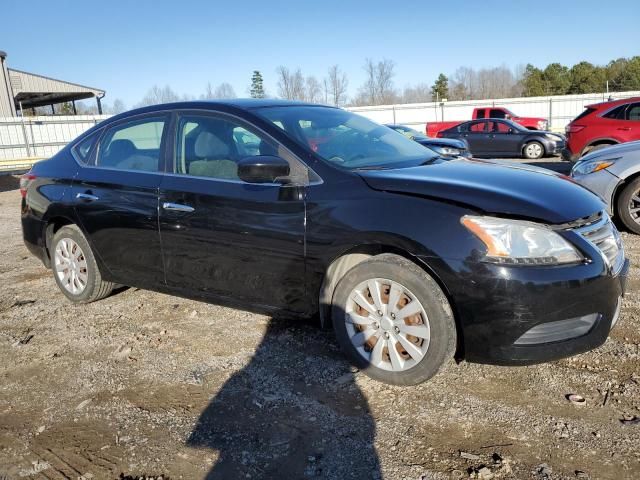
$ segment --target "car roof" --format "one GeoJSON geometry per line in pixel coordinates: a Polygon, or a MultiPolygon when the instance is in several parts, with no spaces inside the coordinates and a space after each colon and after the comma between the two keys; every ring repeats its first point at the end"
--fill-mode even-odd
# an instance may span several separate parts
{"type": "Polygon", "coordinates": [[[265,99],[247,98],[240,98],[238,99],[232,99],[185,101],[159,104],[136,108],[111,117],[109,121],[125,118],[139,114],[158,112],[169,110],[192,109],[199,109],[231,108],[249,111],[269,107],[291,107],[298,106],[313,107],[338,108],[326,105],[297,101],[263,98],[265,99]]]}
{"type": "Polygon", "coordinates": [[[640,101],[640,97],[631,97],[611,101],[607,101],[588,105],[586,105],[586,108],[592,108],[599,109],[605,107],[613,107],[621,105],[628,103],[638,102],[640,101]]]}

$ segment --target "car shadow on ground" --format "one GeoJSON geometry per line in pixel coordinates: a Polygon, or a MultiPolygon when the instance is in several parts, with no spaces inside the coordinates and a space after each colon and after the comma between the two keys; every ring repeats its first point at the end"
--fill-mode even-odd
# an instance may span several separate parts
{"type": "Polygon", "coordinates": [[[381,478],[379,462],[374,446],[375,424],[366,399],[354,380],[354,375],[337,348],[333,335],[307,322],[272,318],[269,322],[264,337],[249,363],[226,382],[201,415],[187,441],[188,446],[215,450],[219,455],[206,479],[254,478],[275,478],[292,479],[311,477],[343,479],[381,478]]]}
{"type": "Polygon", "coordinates": [[[12,175],[0,175],[0,193],[19,189],[19,177],[12,175]]]}
{"type": "Polygon", "coordinates": [[[544,168],[560,173],[567,175],[570,174],[573,163],[564,161],[532,161],[527,163],[533,166],[544,168]]]}

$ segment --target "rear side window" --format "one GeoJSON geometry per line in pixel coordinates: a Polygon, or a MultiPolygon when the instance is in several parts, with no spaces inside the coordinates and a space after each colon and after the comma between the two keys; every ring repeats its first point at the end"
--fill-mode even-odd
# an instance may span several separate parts
{"type": "Polygon", "coordinates": [[[481,119],[481,118],[485,118],[485,109],[480,109],[476,111],[478,112],[477,113],[476,118],[481,119]]]}
{"type": "Polygon", "coordinates": [[[490,112],[490,117],[493,118],[506,118],[506,114],[503,110],[497,109],[491,109],[490,112]]]}
{"type": "Polygon", "coordinates": [[[73,156],[75,157],[77,161],[85,165],[89,163],[90,156],[92,152],[96,142],[102,130],[98,130],[85,138],[74,146],[72,149],[73,156]]]}
{"type": "Polygon", "coordinates": [[[120,124],[107,130],[100,143],[96,163],[97,167],[103,167],[127,170],[136,170],[153,172],[159,170],[161,151],[161,141],[166,121],[165,116],[159,117],[149,117],[120,124]]]}
{"type": "Polygon", "coordinates": [[[623,120],[625,116],[625,112],[627,108],[627,105],[621,105],[606,113],[603,117],[611,119],[614,119],[623,120]]]}
{"type": "Polygon", "coordinates": [[[481,133],[485,131],[485,129],[487,122],[475,122],[477,123],[470,124],[468,128],[469,133],[470,132],[477,133],[481,133]]]}

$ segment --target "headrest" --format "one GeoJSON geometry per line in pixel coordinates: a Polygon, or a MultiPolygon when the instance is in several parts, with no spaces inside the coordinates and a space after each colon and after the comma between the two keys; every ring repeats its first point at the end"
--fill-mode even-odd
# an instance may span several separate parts
{"type": "Polygon", "coordinates": [[[217,159],[222,159],[229,156],[230,150],[228,146],[215,135],[207,131],[202,131],[196,139],[194,147],[194,152],[196,156],[200,158],[217,159]]]}

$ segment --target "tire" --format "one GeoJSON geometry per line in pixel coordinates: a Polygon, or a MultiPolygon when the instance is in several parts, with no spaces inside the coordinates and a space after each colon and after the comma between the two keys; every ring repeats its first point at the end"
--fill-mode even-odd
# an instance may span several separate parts
{"type": "Polygon", "coordinates": [[[114,283],[103,281],[93,253],[84,235],[76,225],[67,225],[59,229],[54,235],[50,252],[53,275],[57,285],[65,296],[74,303],[88,303],[102,299],[109,295],[114,287],[114,283]]]}
{"type": "Polygon", "coordinates": [[[545,152],[544,146],[539,142],[535,141],[527,142],[523,148],[523,157],[530,160],[534,160],[542,158],[544,156],[545,152]]]}
{"type": "Polygon", "coordinates": [[[620,194],[617,198],[617,202],[615,206],[616,213],[618,217],[629,230],[636,234],[640,234],[640,216],[634,218],[634,215],[640,215],[640,178],[636,178],[624,187],[620,194]],[[632,208],[638,208],[638,211],[633,211],[632,208]]]}
{"type": "Polygon", "coordinates": [[[434,376],[445,362],[454,356],[456,344],[456,327],[451,308],[443,292],[435,280],[422,269],[407,259],[393,254],[383,254],[372,257],[349,270],[336,286],[332,304],[332,320],[337,339],[341,347],[353,364],[373,379],[394,385],[414,385],[424,382],[434,376]],[[372,312],[367,312],[354,298],[361,291],[368,292],[366,297],[359,297],[359,302],[367,301],[372,312]],[[398,298],[395,309],[389,306],[391,294],[398,298]],[[381,294],[374,302],[369,284],[381,294]],[[399,318],[406,305],[416,305],[404,311],[409,314],[403,318],[399,318]],[[381,317],[376,309],[376,300],[384,311],[381,317]],[[408,335],[408,330],[419,336],[408,335]],[[402,295],[398,294],[399,288],[403,289],[402,295]],[[416,315],[409,313],[420,310],[416,315]],[[365,324],[357,325],[364,320],[365,324]]]}
{"type": "Polygon", "coordinates": [[[601,144],[589,147],[586,148],[583,152],[581,156],[582,157],[588,154],[589,153],[614,145],[613,143],[607,143],[605,144],[601,144]]]}

